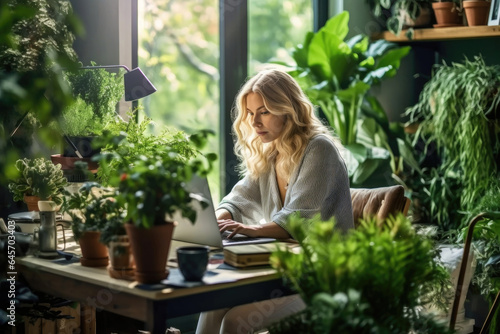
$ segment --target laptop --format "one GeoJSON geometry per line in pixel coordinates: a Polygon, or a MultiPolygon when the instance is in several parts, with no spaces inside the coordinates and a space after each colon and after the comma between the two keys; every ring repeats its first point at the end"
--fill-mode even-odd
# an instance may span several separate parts
{"type": "Polygon", "coordinates": [[[250,244],[269,243],[277,240],[273,238],[254,238],[239,234],[230,239],[226,238],[229,233],[221,234],[219,230],[211,195],[207,179],[195,175],[189,183],[187,187],[189,191],[202,197],[208,205],[203,209],[200,203],[194,201],[193,206],[198,214],[194,225],[189,219],[183,217],[178,213],[172,218],[179,223],[174,229],[173,240],[205,245],[217,248],[221,248],[234,245],[250,244]]]}

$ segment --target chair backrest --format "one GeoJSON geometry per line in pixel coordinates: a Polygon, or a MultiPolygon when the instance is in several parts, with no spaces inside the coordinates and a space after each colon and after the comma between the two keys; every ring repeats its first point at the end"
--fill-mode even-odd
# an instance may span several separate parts
{"type": "Polygon", "coordinates": [[[367,218],[374,215],[378,220],[382,220],[386,218],[390,215],[394,215],[400,212],[406,215],[409,209],[410,201],[404,194],[404,188],[400,185],[375,188],[351,188],[351,196],[353,212],[353,215],[355,227],[359,227],[359,223],[362,218],[367,218]]]}

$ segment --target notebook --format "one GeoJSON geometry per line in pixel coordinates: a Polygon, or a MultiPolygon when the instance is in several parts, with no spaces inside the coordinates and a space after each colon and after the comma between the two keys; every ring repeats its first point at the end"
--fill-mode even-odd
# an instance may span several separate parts
{"type": "Polygon", "coordinates": [[[277,240],[273,238],[251,238],[242,234],[238,234],[230,240],[225,237],[228,233],[221,235],[218,225],[207,179],[196,176],[195,175],[186,188],[191,192],[203,198],[208,205],[204,210],[199,203],[195,201],[193,205],[197,213],[196,224],[192,224],[190,220],[183,217],[179,214],[174,215],[173,219],[179,223],[174,230],[173,239],[175,240],[211,246],[212,247],[221,248],[233,245],[252,244],[269,243],[277,240]]]}

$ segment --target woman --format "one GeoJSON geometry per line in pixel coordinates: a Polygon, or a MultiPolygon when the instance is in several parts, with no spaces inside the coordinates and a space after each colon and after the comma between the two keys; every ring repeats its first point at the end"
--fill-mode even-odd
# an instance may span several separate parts
{"type": "MultiPolygon", "coordinates": [[[[244,176],[221,202],[216,212],[221,232],[230,231],[229,239],[237,233],[255,237],[272,237],[280,239],[293,238],[287,227],[287,217],[298,211],[302,217],[310,218],[319,213],[324,220],[335,217],[337,229],[345,230],[354,228],[348,176],[345,164],[337,148],[338,144],[329,131],[314,114],[313,106],[294,79],[288,73],[274,69],[261,71],[245,83],[237,96],[233,129],[236,136],[235,150],[241,162],[240,170],[244,176]]],[[[271,311],[263,312],[268,301],[239,306],[234,308],[202,313],[196,333],[246,333],[250,330],[264,327],[286,316],[299,311],[305,306],[300,298],[296,295],[273,300],[271,311]]]]}

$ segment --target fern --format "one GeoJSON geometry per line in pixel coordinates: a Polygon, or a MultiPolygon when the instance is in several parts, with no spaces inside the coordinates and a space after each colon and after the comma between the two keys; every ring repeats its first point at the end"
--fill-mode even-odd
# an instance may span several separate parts
{"type": "MultiPolygon", "coordinates": [[[[296,216],[292,217],[290,221],[291,231],[298,239],[301,249],[299,253],[284,249],[275,251],[271,257],[272,265],[281,272],[286,283],[299,293],[307,305],[306,311],[277,325],[276,328],[288,328],[286,322],[307,324],[309,330],[299,332],[344,333],[404,333],[422,327],[433,326],[442,330],[432,333],[444,333],[446,327],[434,322],[416,312],[417,308],[429,302],[444,304],[447,300],[448,282],[449,277],[445,269],[436,262],[437,254],[432,242],[416,234],[407,218],[402,215],[388,219],[382,224],[374,219],[365,220],[360,227],[345,234],[335,230],[335,221],[322,221],[317,217],[309,221],[296,216]]],[[[275,329],[277,333],[285,333],[288,331],[280,331],[275,329]]]]}

